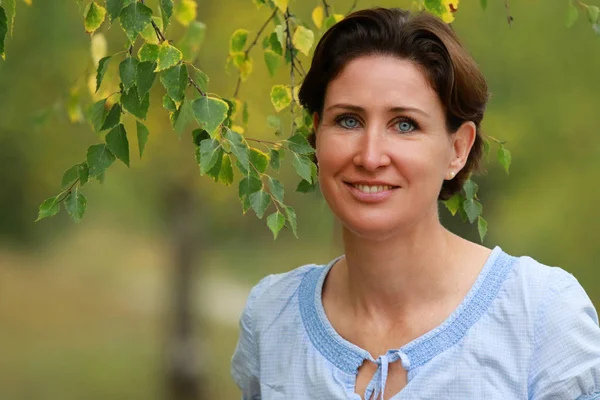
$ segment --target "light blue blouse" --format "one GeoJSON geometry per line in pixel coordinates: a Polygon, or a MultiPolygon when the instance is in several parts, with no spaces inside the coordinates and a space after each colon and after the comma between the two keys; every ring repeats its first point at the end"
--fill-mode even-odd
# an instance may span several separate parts
{"type": "Polygon", "coordinates": [[[358,367],[367,359],[377,363],[377,369],[362,398],[381,398],[386,384],[389,363],[399,361],[407,372],[407,385],[392,398],[396,400],[459,400],[470,399],[503,400],[512,399],[547,400],[585,400],[600,399],[600,332],[597,313],[585,291],[574,276],[560,268],[542,265],[530,257],[512,257],[495,246],[476,281],[460,305],[441,325],[398,349],[392,349],[374,359],[367,351],[347,341],[336,332],[326,317],[321,300],[322,285],[329,270],[340,257],[325,265],[306,265],[285,273],[267,276],[252,289],[240,320],[240,337],[231,363],[231,374],[243,393],[243,399],[285,400],[318,399],[361,399],[354,391],[358,367]]]}

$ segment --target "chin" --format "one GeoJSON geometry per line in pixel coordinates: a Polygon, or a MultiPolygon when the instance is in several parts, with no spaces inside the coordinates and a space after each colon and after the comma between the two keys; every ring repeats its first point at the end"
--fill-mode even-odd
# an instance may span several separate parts
{"type": "Polygon", "coordinates": [[[355,215],[351,217],[338,215],[338,218],[346,230],[359,237],[375,240],[383,240],[400,232],[406,227],[410,226],[412,221],[395,214],[394,219],[390,219],[389,213],[377,213],[380,215],[369,215],[359,216],[355,215]]]}

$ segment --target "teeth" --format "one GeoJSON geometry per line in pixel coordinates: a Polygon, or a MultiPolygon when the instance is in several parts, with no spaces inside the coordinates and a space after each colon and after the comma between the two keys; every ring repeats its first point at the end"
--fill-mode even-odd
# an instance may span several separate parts
{"type": "Polygon", "coordinates": [[[387,185],[379,186],[371,186],[359,184],[352,185],[362,192],[367,194],[381,192],[387,190],[391,190],[392,186],[387,185]]]}

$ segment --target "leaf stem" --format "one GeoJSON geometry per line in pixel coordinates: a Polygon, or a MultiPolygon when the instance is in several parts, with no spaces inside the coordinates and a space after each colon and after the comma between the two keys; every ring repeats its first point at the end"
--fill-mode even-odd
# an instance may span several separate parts
{"type": "MultiPolygon", "coordinates": [[[[244,52],[244,58],[247,59],[250,51],[257,44],[260,37],[270,21],[276,16],[277,12],[277,8],[276,7],[269,17],[263,24],[257,33],[253,41],[244,52]]],[[[241,72],[240,70],[238,77],[235,90],[233,96],[233,97],[237,99],[242,80],[241,76],[241,72]]]]}

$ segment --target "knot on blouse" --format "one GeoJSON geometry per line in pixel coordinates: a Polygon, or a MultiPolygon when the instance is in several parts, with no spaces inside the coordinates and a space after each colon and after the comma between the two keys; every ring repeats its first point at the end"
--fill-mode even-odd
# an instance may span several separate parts
{"type": "Polygon", "coordinates": [[[373,379],[373,383],[379,383],[375,389],[375,394],[374,398],[380,397],[381,400],[384,400],[384,395],[389,369],[389,364],[401,360],[402,366],[407,372],[410,366],[410,361],[407,355],[403,352],[399,350],[389,350],[386,354],[379,356],[377,360],[373,360],[378,366],[375,375],[373,379]]]}

